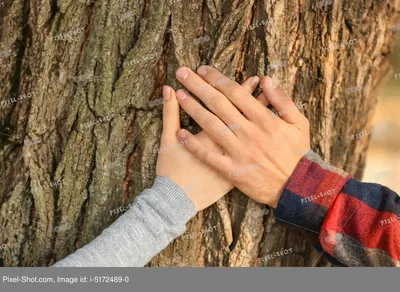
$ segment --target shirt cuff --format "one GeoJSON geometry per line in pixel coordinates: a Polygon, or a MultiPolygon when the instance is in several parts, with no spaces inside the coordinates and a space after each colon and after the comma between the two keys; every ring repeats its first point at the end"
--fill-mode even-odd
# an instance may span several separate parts
{"type": "Polygon", "coordinates": [[[276,218],[282,221],[302,228],[309,231],[320,234],[322,224],[330,208],[343,187],[350,177],[346,172],[330,165],[325,162],[314,152],[311,149],[299,162],[291,176],[281,196],[276,209],[276,218]]]}
{"type": "Polygon", "coordinates": [[[168,210],[170,210],[172,215],[180,222],[186,222],[196,215],[198,211],[197,210],[193,202],[187,195],[182,188],[169,178],[164,176],[157,176],[151,190],[158,194],[169,207],[168,210]]]}

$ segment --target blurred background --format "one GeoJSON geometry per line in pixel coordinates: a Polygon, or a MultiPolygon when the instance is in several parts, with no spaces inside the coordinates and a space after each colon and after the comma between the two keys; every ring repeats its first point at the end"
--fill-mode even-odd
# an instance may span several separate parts
{"type": "Polygon", "coordinates": [[[399,87],[400,81],[400,34],[396,34],[397,39],[394,52],[390,59],[393,66],[393,71],[384,87],[376,109],[373,125],[377,129],[363,139],[371,139],[367,154],[366,165],[363,178],[363,182],[375,182],[386,186],[400,194],[400,101],[399,87]]]}

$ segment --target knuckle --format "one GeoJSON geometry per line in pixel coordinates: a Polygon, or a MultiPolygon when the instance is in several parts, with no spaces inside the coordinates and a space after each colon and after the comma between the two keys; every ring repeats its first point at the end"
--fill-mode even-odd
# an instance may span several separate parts
{"type": "Polygon", "coordinates": [[[208,164],[212,164],[212,156],[211,154],[213,153],[209,152],[205,152],[203,156],[204,157],[204,161],[208,164]]]}
{"type": "Polygon", "coordinates": [[[199,120],[203,117],[203,109],[201,107],[197,107],[192,110],[192,114],[190,114],[194,119],[199,120]]]}
{"type": "Polygon", "coordinates": [[[166,108],[165,110],[164,108],[163,115],[168,117],[172,115],[173,114],[173,110],[169,108],[166,108]]]}
{"type": "MultiPolygon", "coordinates": [[[[240,159],[238,159],[244,163],[248,163],[248,162],[253,160],[253,155],[252,153],[253,151],[249,149],[241,148],[240,151],[240,159]]],[[[252,149],[254,149],[253,147],[252,149]]]]}
{"type": "Polygon", "coordinates": [[[239,91],[239,89],[236,85],[235,87],[235,84],[232,84],[228,87],[227,92],[228,96],[233,97],[231,96],[235,96],[239,91]]]}
{"type": "Polygon", "coordinates": [[[206,162],[210,162],[211,161],[211,157],[210,152],[205,152],[207,151],[203,152],[203,155],[204,159],[206,162]]]}
{"type": "Polygon", "coordinates": [[[253,152],[249,153],[249,161],[253,162],[257,162],[260,158],[261,157],[259,152],[257,151],[251,151],[253,152]]]}
{"type": "Polygon", "coordinates": [[[204,129],[212,129],[214,124],[214,119],[208,118],[209,119],[204,119],[204,129]]]}
{"type": "Polygon", "coordinates": [[[203,156],[202,155],[201,148],[197,146],[196,147],[192,147],[188,148],[192,150],[191,151],[195,156],[199,158],[203,156]]]}
{"type": "Polygon", "coordinates": [[[213,109],[221,108],[223,105],[223,100],[224,102],[223,98],[224,98],[222,95],[218,94],[219,95],[215,95],[211,97],[210,107],[213,109]]]}
{"type": "Polygon", "coordinates": [[[229,148],[229,145],[233,145],[231,143],[230,137],[227,135],[219,135],[215,141],[215,142],[217,146],[215,146],[219,148],[216,150],[219,152],[225,153],[224,149],[227,148],[229,148]]]}
{"type": "Polygon", "coordinates": [[[265,134],[266,133],[261,133],[256,129],[250,129],[252,130],[248,130],[247,134],[250,141],[251,145],[255,145],[260,142],[260,137],[264,136],[265,134]]]}

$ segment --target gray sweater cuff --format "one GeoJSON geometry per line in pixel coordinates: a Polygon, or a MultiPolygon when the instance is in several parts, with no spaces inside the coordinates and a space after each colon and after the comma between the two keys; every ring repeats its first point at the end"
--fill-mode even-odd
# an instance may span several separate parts
{"type": "Polygon", "coordinates": [[[101,235],[88,244],[54,265],[54,267],[115,267],[134,266],[138,267],[146,265],[152,258],[166,247],[173,240],[184,233],[186,229],[186,224],[197,212],[193,202],[179,186],[167,177],[157,177],[152,187],[143,191],[137,198],[134,205],[126,213],[121,216],[108,228],[103,231],[101,235]]]}
{"type": "Polygon", "coordinates": [[[182,188],[180,188],[177,184],[167,177],[161,176],[157,176],[151,190],[160,195],[170,207],[171,212],[176,215],[177,220],[186,222],[190,220],[198,212],[193,202],[187,195],[182,188]]]}

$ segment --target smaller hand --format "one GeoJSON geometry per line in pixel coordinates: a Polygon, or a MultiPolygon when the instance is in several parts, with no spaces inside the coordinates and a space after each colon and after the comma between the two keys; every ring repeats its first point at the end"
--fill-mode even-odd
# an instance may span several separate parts
{"type": "Polygon", "coordinates": [[[261,203],[267,204],[275,208],[286,183],[302,156],[310,149],[309,124],[307,119],[298,109],[289,96],[276,86],[271,78],[267,77],[263,79],[262,86],[265,99],[274,107],[278,114],[274,113],[255,99],[241,86],[234,81],[219,82],[228,78],[209,66],[203,66],[198,69],[198,74],[185,67],[180,68],[176,74],[179,81],[206,104],[209,110],[206,109],[184,90],[177,91],[176,95],[181,106],[208,134],[223,149],[224,153],[203,145],[199,139],[185,130],[180,130],[178,136],[181,141],[186,141],[184,147],[200,160],[219,172],[223,176],[251,198],[261,203]],[[215,88],[211,87],[206,92],[199,90],[208,84],[216,84],[215,88]]]}
{"type": "MultiPolygon", "coordinates": [[[[176,99],[175,91],[168,86],[164,86],[163,91],[164,98],[163,117],[163,129],[156,169],[157,176],[165,176],[169,178],[182,188],[192,201],[198,211],[203,210],[214,203],[231,190],[233,186],[230,181],[225,179],[216,171],[212,169],[192,155],[183,147],[188,141],[179,141],[177,137],[177,133],[180,129],[180,121],[179,104],[176,99]]],[[[204,131],[195,136],[201,144],[218,153],[223,154],[222,150],[211,140],[204,131]]]]}

